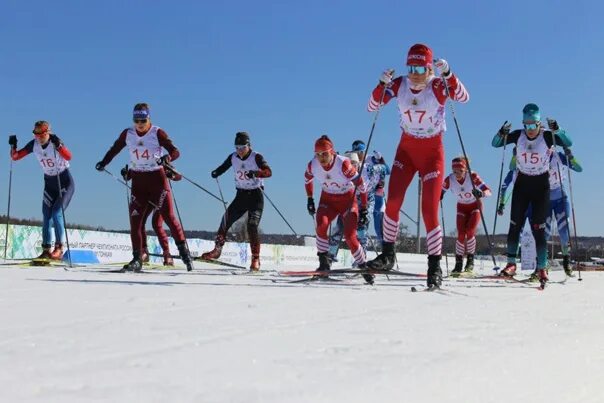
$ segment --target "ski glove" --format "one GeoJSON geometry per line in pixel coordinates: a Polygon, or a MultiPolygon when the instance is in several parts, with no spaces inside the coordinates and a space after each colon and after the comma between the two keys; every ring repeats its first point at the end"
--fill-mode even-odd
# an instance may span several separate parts
{"type": "Polygon", "coordinates": [[[169,166],[170,166],[170,163],[171,159],[169,155],[164,155],[157,160],[158,165],[169,166]]]}
{"type": "Polygon", "coordinates": [[[211,177],[215,179],[220,175],[218,174],[217,170],[215,170],[211,172],[211,177]]]}
{"type": "Polygon", "coordinates": [[[8,142],[12,149],[16,149],[17,147],[17,136],[15,135],[11,135],[9,136],[9,140],[8,142]]]}
{"type": "Polygon", "coordinates": [[[248,179],[253,179],[257,177],[258,173],[258,171],[250,170],[252,171],[245,171],[245,177],[248,179]]]}
{"type": "Polygon", "coordinates": [[[369,224],[368,213],[368,212],[367,208],[361,208],[359,211],[358,224],[357,229],[361,229],[365,227],[369,224]]]}
{"type": "Polygon", "coordinates": [[[450,68],[447,61],[444,59],[436,59],[434,62],[434,66],[440,70],[442,76],[448,77],[450,74],[450,68]]]}
{"type": "Polygon", "coordinates": [[[504,209],[505,205],[502,203],[498,205],[497,213],[500,217],[501,216],[504,214],[504,209]]]}
{"type": "Polygon", "coordinates": [[[480,190],[476,188],[474,188],[471,193],[477,199],[479,199],[483,197],[483,192],[480,190]]]}
{"type": "Polygon", "coordinates": [[[60,148],[62,144],[60,138],[57,136],[53,134],[52,133],[49,137],[50,141],[54,146],[56,149],[60,148]]]}
{"type": "Polygon", "coordinates": [[[511,124],[507,120],[502,126],[499,131],[498,133],[500,137],[506,137],[510,134],[511,124]]]}
{"type": "Polygon", "coordinates": [[[560,129],[558,124],[556,120],[554,119],[547,118],[547,120],[548,128],[552,131],[557,131],[560,129]]]}
{"type": "Polygon", "coordinates": [[[312,216],[314,216],[316,212],[316,210],[314,200],[312,197],[308,197],[307,203],[307,207],[308,213],[312,216]]]}
{"type": "Polygon", "coordinates": [[[383,72],[379,79],[380,83],[384,85],[384,86],[388,86],[391,84],[394,74],[394,69],[387,69],[387,70],[383,72]]]}
{"type": "Polygon", "coordinates": [[[130,179],[129,176],[129,169],[127,164],[125,167],[121,169],[120,173],[122,177],[126,182],[130,179]]]}
{"type": "Polygon", "coordinates": [[[99,171],[103,171],[105,168],[105,166],[101,160],[100,162],[99,162],[95,165],[95,169],[99,171]]]}

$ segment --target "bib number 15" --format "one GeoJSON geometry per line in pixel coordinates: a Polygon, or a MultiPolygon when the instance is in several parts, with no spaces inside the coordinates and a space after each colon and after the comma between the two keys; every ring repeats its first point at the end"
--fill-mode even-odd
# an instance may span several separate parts
{"type": "Polygon", "coordinates": [[[530,164],[534,165],[538,164],[540,160],[539,155],[540,154],[535,152],[531,153],[527,153],[525,152],[521,154],[525,164],[530,164]]]}

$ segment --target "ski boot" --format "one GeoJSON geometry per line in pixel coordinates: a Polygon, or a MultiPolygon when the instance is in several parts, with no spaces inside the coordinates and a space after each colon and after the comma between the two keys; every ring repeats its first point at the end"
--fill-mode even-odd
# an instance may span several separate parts
{"type": "Polygon", "coordinates": [[[563,255],[563,267],[565,274],[569,277],[573,277],[573,271],[570,265],[570,256],[568,255],[563,255]]]}
{"type": "Polygon", "coordinates": [[[440,265],[441,255],[429,255],[428,258],[427,286],[429,288],[440,288],[442,283],[442,271],[440,265]]]}
{"type": "Polygon", "coordinates": [[[461,255],[457,255],[455,256],[456,260],[454,268],[450,273],[451,277],[458,277],[461,275],[463,266],[463,256],[461,255]]]}
{"type": "Polygon", "coordinates": [[[51,255],[50,246],[47,246],[43,245],[42,248],[42,253],[37,257],[34,259],[51,259],[51,255]]]}
{"type": "MultiPolygon", "coordinates": [[[[369,273],[365,273],[361,275],[363,277],[367,284],[372,285],[374,284],[375,275],[369,273]]],[[[369,267],[367,267],[367,264],[368,263],[365,262],[357,264],[358,269],[363,270],[369,270],[369,267]]]]}
{"type": "Polygon", "coordinates": [[[468,254],[466,264],[464,268],[464,273],[471,275],[473,273],[474,265],[474,255],[472,254],[468,254]]]}
{"type": "Polygon", "coordinates": [[[164,266],[174,266],[174,261],[170,253],[169,252],[166,254],[164,254],[163,263],[164,266]]]}
{"type": "Polygon", "coordinates": [[[193,270],[193,266],[190,254],[186,240],[175,243],[179,252],[182,262],[186,265],[187,271],[191,271],[193,270]]]}
{"type": "Polygon", "coordinates": [[[529,278],[527,281],[531,283],[534,283],[539,281],[539,276],[538,271],[537,269],[533,271],[529,277],[529,278]]]}
{"type": "Polygon", "coordinates": [[[320,252],[316,254],[319,258],[319,267],[315,270],[318,272],[322,272],[324,273],[330,271],[331,267],[331,261],[330,263],[328,252],[320,252]]]}
{"type": "Polygon", "coordinates": [[[503,268],[499,274],[500,276],[505,277],[514,277],[514,276],[516,273],[516,263],[507,263],[506,267],[504,269],[503,268]]]}
{"type": "Polygon", "coordinates": [[[225,238],[221,235],[217,235],[215,241],[215,246],[213,250],[202,254],[201,257],[202,260],[210,260],[217,259],[221,256],[222,248],[225,242],[225,238]]]}
{"type": "Polygon", "coordinates": [[[58,243],[56,243],[54,248],[53,250],[50,254],[50,259],[55,260],[61,260],[63,256],[63,248],[62,244],[58,243]]]}
{"type": "Polygon", "coordinates": [[[541,289],[544,289],[549,279],[548,278],[548,274],[546,269],[537,269],[537,273],[539,280],[541,289]]]}
{"type": "Polygon", "coordinates": [[[132,271],[133,272],[140,272],[142,271],[143,263],[141,259],[140,255],[138,251],[133,251],[133,258],[128,264],[124,265],[121,271],[124,272],[132,271]]]}
{"type": "Polygon", "coordinates": [[[382,252],[373,260],[367,262],[367,268],[374,270],[386,271],[392,269],[395,263],[394,243],[390,242],[383,242],[382,247],[382,252]]]}
{"type": "Polygon", "coordinates": [[[257,255],[252,255],[252,257],[250,267],[250,271],[253,272],[259,272],[260,270],[260,257],[257,255]]]}

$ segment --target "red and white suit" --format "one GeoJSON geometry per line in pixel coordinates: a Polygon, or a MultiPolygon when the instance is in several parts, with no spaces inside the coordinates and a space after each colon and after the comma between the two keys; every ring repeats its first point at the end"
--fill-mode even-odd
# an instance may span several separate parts
{"type": "Polygon", "coordinates": [[[472,193],[472,182],[475,188],[483,192],[483,196],[491,196],[491,189],[481,180],[477,173],[473,172],[470,180],[470,174],[467,172],[461,182],[457,180],[454,174],[450,174],[445,180],[442,187],[443,192],[449,190],[456,196],[457,204],[457,216],[456,220],[457,228],[456,255],[462,256],[467,253],[473,255],[476,248],[476,240],[475,236],[478,225],[480,221],[480,211],[482,207],[481,201],[476,199],[472,193]]]}
{"type": "Polygon", "coordinates": [[[316,245],[319,253],[328,252],[329,248],[328,231],[329,225],[337,216],[341,216],[344,223],[344,237],[356,263],[361,264],[365,262],[365,253],[357,238],[358,208],[354,193],[355,183],[360,190],[361,208],[367,208],[367,195],[362,177],[358,175],[357,171],[348,158],[335,154],[331,166],[327,169],[323,168],[316,157],[308,163],[305,175],[305,187],[308,198],[313,196],[313,179],[317,179],[321,186],[322,190],[316,216],[316,245]]]}
{"type": "MultiPolygon", "coordinates": [[[[443,80],[439,77],[431,77],[423,90],[412,90],[408,77],[402,76],[393,80],[383,97],[383,105],[394,99],[397,101],[402,132],[400,141],[396,153],[388,186],[388,195],[383,223],[384,242],[395,242],[398,234],[399,214],[407,188],[418,170],[422,180],[422,213],[427,235],[427,247],[429,255],[440,255],[442,247],[442,233],[438,217],[439,203],[444,174],[444,152],[442,137],[446,129],[445,120],[445,106],[447,95],[443,80]]],[[[469,95],[461,82],[452,73],[446,80],[451,99],[463,103],[469,101],[469,95]]],[[[384,89],[383,84],[379,84],[373,91],[368,104],[368,111],[374,111],[378,108],[384,89]]]]}

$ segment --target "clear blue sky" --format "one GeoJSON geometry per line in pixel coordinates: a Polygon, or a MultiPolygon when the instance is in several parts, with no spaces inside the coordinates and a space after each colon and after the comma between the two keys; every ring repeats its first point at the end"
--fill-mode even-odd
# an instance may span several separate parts
{"type": "MultiPolygon", "coordinates": [[[[265,155],[275,175],[266,181],[266,191],[299,233],[312,233],[312,222],[306,212],[303,173],[315,139],[326,132],[344,152],[356,138],[367,140],[373,115],[366,112],[366,102],[382,70],[391,67],[402,73],[408,46],[420,41],[431,46],[436,57],[446,58],[472,95],[468,105],[454,104],[473,167],[496,191],[502,152],[489,146],[492,136],[506,119],[520,127],[522,106],[531,101],[541,106],[543,117],[555,117],[574,139],[574,150],[585,171],[572,177],[579,234],[603,236],[602,183],[604,139],[601,132],[604,50],[601,2],[525,1],[490,2],[486,1],[434,2],[428,6],[419,2],[291,1],[278,2],[136,1],[12,1],[4,1],[0,18],[0,89],[0,132],[7,150],[0,171],[0,211],[5,211],[9,164],[7,134],[17,133],[22,147],[31,137],[32,122],[45,118],[73,152],[72,170],[77,190],[67,213],[67,221],[116,228],[128,227],[124,189],[108,176],[93,169],[123,128],[131,124],[131,107],[139,101],[151,103],[153,122],[166,130],[183,154],[176,164],[183,173],[213,191],[218,191],[209,174],[233,149],[234,133],[243,130],[250,132],[254,148],[265,155]]],[[[41,218],[42,172],[33,157],[15,163],[12,216],[41,218]]],[[[185,182],[173,185],[186,229],[216,230],[223,207],[185,182]]],[[[390,163],[400,136],[396,106],[391,103],[379,117],[371,148],[381,150],[390,163]]],[[[261,227],[266,232],[289,232],[287,227],[267,203],[261,227]]],[[[449,108],[446,141],[446,161],[461,153],[449,108]]],[[[454,229],[454,200],[449,194],[445,200],[447,233],[454,229]]],[[[230,171],[220,181],[229,201],[235,193],[230,171]]],[[[416,212],[416,188],[411,188],[403,209],[416,212]]],[[[484,204],[490,231],[495,207],[494,196],[484,204]]],[[[125,150],[108,168],[117,173],[126,162],[125,150]]],[[[499,232],[507,231],[508,215],[498,223],[499,232]]]]}

